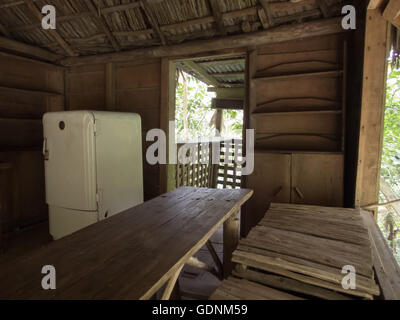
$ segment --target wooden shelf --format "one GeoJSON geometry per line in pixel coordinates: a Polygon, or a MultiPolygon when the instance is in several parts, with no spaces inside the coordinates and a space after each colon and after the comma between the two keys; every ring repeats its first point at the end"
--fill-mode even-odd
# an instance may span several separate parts
{"type": "Polygon", "coordinates": [[[251,80],[256,81],[264,81],[283,80],[305,79],[307,78],[318,78],[335,77],[339,77],[343,75],[343,71],[341,70],[334,70],[332,71],[314,72],[310,73],[292,74],[283,75],[266,77],[256,77],[251,80]]]}
{"type": "Polygon", "coordinates": [[[318,114],[322,115],[337,114],[342,114],[342,110],[318,110],[310,111],[312,110],[308,110],[306,111],[285,111],[259,112],[254,112],[250,115],[255,116],[266,116],[293,115],[313,115],[318,114]]]}
{"type": "Polygon", "coordinates": [[[20,89],[16,88],[12,88],[8,87],[0,86],[0,91],[13,93],[20,94],[29,94],[40,95],[58,97],[56,96],[60,97],[63,96],[62,94],[51,92],[35,90],[20,89]]]}

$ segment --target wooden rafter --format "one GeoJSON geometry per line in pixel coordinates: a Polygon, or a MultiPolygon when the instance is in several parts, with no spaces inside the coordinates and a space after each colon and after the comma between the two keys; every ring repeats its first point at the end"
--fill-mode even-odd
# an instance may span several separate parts
{"type": "Polygon", "coordinates": [[[46,61],[54,62],[62,58],[61,56],[48,51],[38,47],[32,46],[27,44],[3,37],[0,37],[0,48],[13,52],[38,59],[46,61]]]}
{"type": "MultiPolygon", "coordinates": [[[[75,56],[77,55],[66,42],[59,34],[56,30],[50,29],[48,30],[47,30],[58,44],[62,47],[69,56],[75,56]]],[[[24,0],[26,4],[31,11],[37,18],[40,22],[41,20],[42,22],[43,16],[32,0],[24,0]]]]}
{"type": "Polygon", "coordinates": [[[368,9],[373,9],[371,10],[379,8],[385,3],[385,0],[370,0],[368,7],[368,9]]]}
{"type": "Polygon", "coordinates": [[[304,0],[296,2],[287,1],[283,1],[279,2],[279,1],[274,2],[270,2],[270,6],[271,10],[275,11],[296,9],[302,8],[307,5],[313,6],[317,6],[316,1],[317,0],[304,0]]]}
{"type": "Polygon", "coordinates": [[[123,4],[109,7],[103,8],[100,10],[102,14],[110,14],[114,12],[123,11],[140,7],[141,6],[140,2],[132,2],[134,3],[123,4]]]}
{"type": "Polygon", "coordinates": [[[320,9],[323,14],[324,18],[326,18],[330,17],[330,12],[327,4],[325,0],[317,0],[317,3],[320,9]]]}
{"type": "Polygon", "coordinates": [[[274,21],[272,9],[271,10],[270,3],[266,0],[259,0],[259,1],[262,6],[266,16],[268,23],[270,27],[274,26],[274,21]]]}
{"type": "Polygon", "coordinates": [[[184,61],[184,65],[198,75],[200,79],[206,82],[207,84],[212,85],[217,87],[219,86],[219,82],[210,74],[198,64],[192,61],[188,60],[189,61],[184,61]]]}
{"type": "Polygon", "coordinates": [[[151,10],[149,8],[148,1],[146,0],[141,0],[140,3],[141,3],[141,7],[143,10],[152,27],[158,35],[160,39],[162,44],[165,45],[167,44],[166,38],[161,30],[159,25],[151,10]]]}
{"type": "Polygon", "coordinates": [[[141,57],[152,58],[156,58],[172,56],[183,56],[193,54],[209,53],[218,50],[239,49],[244,47],[265,45],[293,40],[298,40],[316,36],[328,35],[347,32],[341,27],[341,17],[335,18],[325,19],[298,24],[279,26],[270,30],[246,34],[224,37],[217,39],[202,41],[201,40],[189,42],[183,44],[146,48],[109,54],[103,54],[94,56],[74,58],[67,58],[63,60],[63,65],[79,65],[99,63],[114,61],[127,61],[141,57]]]}
{"type": "Polygon", "coordinates": [[[208,0],[214,19],[214,20],[221,35],[226,35],[227,33],[227,31],[224,25],[222,14],[217,0],[208,0]]]}
{"type": "Polygon", "coordinates": [[[106,35],[113,47],[116,51],[120,51],[120,47],[115,38],[111,32],[104,18],[98,10],[96,6],[93,4],[91,0],[88,0],[85,2],[89,9],[92,13],[99,25],[102,30],[106,35]]]}
{"type": "Polygon", "coordinates": [[[400,28],[400,1],[396,0],[390,0],[390,1],[387,5],[383,13],[383,17],[391,23],[397,27],[400,28]]]}

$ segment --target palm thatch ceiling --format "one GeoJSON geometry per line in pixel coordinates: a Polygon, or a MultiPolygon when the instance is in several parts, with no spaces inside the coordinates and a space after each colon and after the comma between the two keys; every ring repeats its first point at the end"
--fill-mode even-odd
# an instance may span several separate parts
{"type": "Polygon", "coordinates": [[[342,0],[200,0],[33,0],[0,0],[0,33],[5,37],[42,48],[62,56],[81,56],[130,50],[139,48],[177,44],[196,39],[209,39],[227,35],[256,32],[280,25],[297,23],[340,15],[342,0]],[[49,4],[55,6],[57,13],[57,30],[42,30],[40,8],[49,4]]]}

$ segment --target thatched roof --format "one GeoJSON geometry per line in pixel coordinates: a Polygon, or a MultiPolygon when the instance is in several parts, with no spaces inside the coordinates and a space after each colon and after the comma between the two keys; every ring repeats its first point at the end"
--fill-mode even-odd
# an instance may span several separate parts
{"type": "Polygon", "coordinates": [[[343,0],[223,0],[144,0],[140,1],[130,0],[0,0],[0,33],[9,38],[29,44],[41,47],[63,56],[86,55],[112,52],[153,46],[177,44],[195,39],[208,39],[226,35],[255,32],[275,26],[319,19],[340,15],[340,4],[343,0]],[[54,5],[57,10],[57,29],[53,32],[41,29],[40,16],[41,7],[48,4],[54,5]]]}

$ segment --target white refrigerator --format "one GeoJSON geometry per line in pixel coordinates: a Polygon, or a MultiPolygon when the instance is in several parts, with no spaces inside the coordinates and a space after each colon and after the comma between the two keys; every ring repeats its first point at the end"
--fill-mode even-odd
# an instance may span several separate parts
{"type": "Polygon", "coordinates": [[[43,117],[44,135],[43,151],[45,160],[46,201],[49,207],[49,217],[50,233],[55,241],[85,227],[137,205],[143,202],[143,183],[141,121],[140,116],[136,114],[92,111],[47,112],[43,117]]]}

